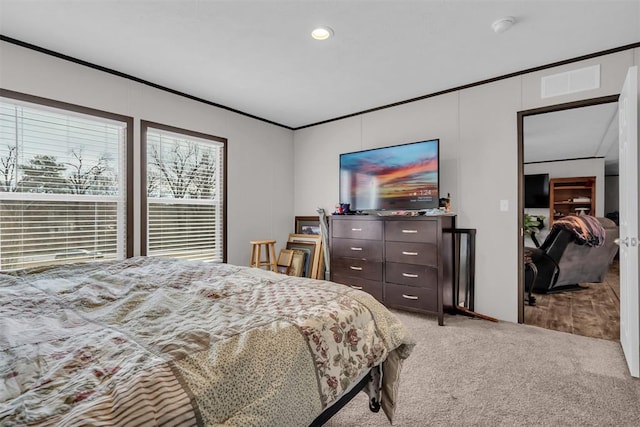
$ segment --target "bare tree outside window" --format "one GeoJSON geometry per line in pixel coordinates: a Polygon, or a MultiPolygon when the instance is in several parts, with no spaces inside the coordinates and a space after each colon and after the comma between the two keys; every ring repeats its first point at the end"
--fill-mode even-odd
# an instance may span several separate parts
{"type": "Polygon", "coordinates": [[[2,175],[2,181],[0,184],[0,191],[7,192],[12,192],[16,191],[16,187],[15,182],[16,178],[17,154],[17,145],[7,145],[7,152],[0,157],[0,172],[2,175]]]}
{"type": "Polygon", "coordinates": [[[67,179],[71,194],[109,194],[113,192],[113,185],[115,184],[108,158],[103,153],[96,161],[88,161],[83,158],[82,148],[79,150],[72,150],[72,156],[74,161],[65,163],[70,169],[67,179]]]}
{"type": "Polygon", "coordinates": [[[201,171],[195,182],[196,190],[196,197],[200,199],[213,199],[215,196],[217,173],[216,175],[217,164],[213,149],[210,149],[203,152],[201,160],[201,171]]]}
{"type": "Polygon", "coordinates": [[[160,190],[161,183],[162,179],[161,173],[155,168],[153,164],[150,164],[148,168],[147,175],[146,180],[147,178],[147,196],[152,197],[157,194],[160,190]]]}
{"type": "Polygon", "coordinates": [[[149,195],[160,193],[160,197],[165,192],[169,192],[173,198],[211,198],[214,193],[216,169],[217,165],[213,153],[213,149],[203,149],[197,144],[189,142],[181,144],[175,144],[162,156],[157,143],[150,146],[150,156],[149,169],[147,177],[147,189],[149,195]]]}

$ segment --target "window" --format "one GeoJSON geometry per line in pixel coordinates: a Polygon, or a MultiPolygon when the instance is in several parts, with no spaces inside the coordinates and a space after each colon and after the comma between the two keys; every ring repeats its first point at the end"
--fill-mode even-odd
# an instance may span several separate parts
{"type": "Polygon", "coordinates": [[[142,213],[143,219],[142,254],[150,256],[164,256],[216,262],[226,262],[226,205],[225,201],[226,195],[226,139],[153,123],[142,121],[141,129],[144,158],[142,213]]]}
{"type": "Polygon", "coordinates": [[[35,97],[2,89],[0,93],[0,219],[0,269],[6,270],[66,262],[121,259],[132,254],[132,247],[127,238],[127,208],[127,171],[125,167],[132,120],[126,117],[35,97]]]}

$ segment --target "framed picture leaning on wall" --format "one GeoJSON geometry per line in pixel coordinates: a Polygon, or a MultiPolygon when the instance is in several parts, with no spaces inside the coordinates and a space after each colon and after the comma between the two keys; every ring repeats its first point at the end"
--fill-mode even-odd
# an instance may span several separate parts
{"type": "Polygon", "coordinates": [[[311,243],[314,247],[314,252],[310,261],[310,274],[307,274],[307,277],[315,278],[319,278],[319,274],[324,267],[322,252],[322,237],[320,234],[316,235],[310,234],[302,234],[290,233],[286,249],[295,249],[289,246],[289,242],[302,243],[311,243]]]}
{"type": "Polygon", "coordinates": [[[286,249],[298,251],[304,254],[304,258],[300,275],[304,277],[312,277],[311,274],[313,269],[312,266],[312,262],[315,257],[316,247],[315,243],[311,242],[296,242],[288,241],[286,247],[286,249]]]}
{"type": "Polygon", "coordinates": [[[320,223],[319,222],[320,220],[318,216],[295,216],[295,234],[321,235],[320,223]]]}

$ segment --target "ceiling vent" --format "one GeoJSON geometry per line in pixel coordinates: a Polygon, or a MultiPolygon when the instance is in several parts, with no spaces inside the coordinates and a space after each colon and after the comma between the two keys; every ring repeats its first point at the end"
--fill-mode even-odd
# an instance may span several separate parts
{"type": "Polygon", "coordinates": [[[589,90],[598,89],[600,86],[600,64],[592,66],[548,76],[542,77],[541,82],[541,97],[546,98],[569,94],[589,90]]]}

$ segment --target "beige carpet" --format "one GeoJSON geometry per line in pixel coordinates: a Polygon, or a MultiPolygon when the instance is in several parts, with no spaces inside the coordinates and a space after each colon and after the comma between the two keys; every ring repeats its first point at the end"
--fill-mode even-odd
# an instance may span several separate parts
{"type": "MultiPolygon", "coordinates": [[[[435,317],[394,311],[414,335],[417,345],[411,357],[405,361],[394,426],[522,426],[529,425],[552,426],[640,426],[640,380],[630,377],[619,343],[506,322],[495,323],[463,316],[445,316],[445,326],[438,327],[435,317]]],[[[362,392],[330,420],[326,426],[390,426],[382,411],[376,414],[369,411],[366,396],[362,392]]]]}

